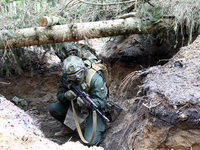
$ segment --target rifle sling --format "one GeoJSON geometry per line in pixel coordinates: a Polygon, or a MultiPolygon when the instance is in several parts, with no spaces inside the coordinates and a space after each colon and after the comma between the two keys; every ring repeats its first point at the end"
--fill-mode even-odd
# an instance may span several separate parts
{"type": "Polygon", "coordinates": [[[92,142],[94,138],[96,133],[97,119],[97,115],[95,109],[93,112],[93,131],[91,139],[89,142],[84,139],[80,126],[77,118],[76,112],[74,106],[73,99],[71,102],[74,115],[75,122],[79,136],[84,143],[91,143],[92,142]]]}

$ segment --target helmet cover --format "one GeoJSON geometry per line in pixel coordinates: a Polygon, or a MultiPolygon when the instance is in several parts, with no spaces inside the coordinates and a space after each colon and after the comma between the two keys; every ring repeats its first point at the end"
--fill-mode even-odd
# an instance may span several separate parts
{"type": "Polygon", "coordinates": [[[66,57],[68,57],[70,53],[73,53],[73,55],[77,56],[81,55],[79,54],[80,52],[80,47],[73,42],[66,42],[64,43],[63,44],[62,51],[64,52],[66,57]]]}
{"type": "Polygon", "coordinates": [[[63,62],[62,68],[63,72],[63,73],[67,79],[71,80],[72,81],[73,81],[78,84],[82,82],[84,78],[84,75],[85,67],[84,63],[82,59],[76,56],[69,56],[71,57],[67,57],[63,62]]]}

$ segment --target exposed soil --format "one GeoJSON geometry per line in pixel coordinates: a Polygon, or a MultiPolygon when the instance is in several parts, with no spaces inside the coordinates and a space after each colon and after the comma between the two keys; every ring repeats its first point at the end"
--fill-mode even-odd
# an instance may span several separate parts
{"type": "Polygon", "coordinates": [[[169,59],[169,62],[162,66],[159,65],[139,71],[134,72],[126,77],[121,87],[125,91],[127,90],[127,86],[131,85],[132,90],[136,88],[139,84],[138,92],[136,92],[135,97],[128,99],[123,99],[126,104],[127,111],[122,113],[115,123],[107,131],[107,136],[104,137],[103,146],[106,150],[113,149],[131,149],[138,150],[142,149],[161,150],[189,150],[193,149],[197,150],[200,149],[200,132],[199,124],[200,112],[199,101],[200,97],[199,92],[200,91],[199,84],[199,71],[200,65],[199,61],[200,35],[190,46],[182,47],[178,53],[173,58],[169,59]],[[109,140],[109,143],[104,142],[109,140]]]}
{"type": "Polygon", "coordinates": [[[0,123],[1,121],[0,128],[0,149],[3,150],[22,150],[27,149],[27,150],[31,149],[32,150],[47,149],[56,150],[54,149],[65,150],[77,149],[86,150],[103,150],[103,148],[101,147],[94,146],[90,147],[82,145],[80,142],[66,142],[66,143],[62,145],[58,145],[58,144],[44,137],[44,135],[39,128],[38,124],[37,119],[32,116],[31,116],[26,112],[16,106],[8,100],[4,98],[0,97],[0,104],[1,102],[0,109],[0,123]]]}

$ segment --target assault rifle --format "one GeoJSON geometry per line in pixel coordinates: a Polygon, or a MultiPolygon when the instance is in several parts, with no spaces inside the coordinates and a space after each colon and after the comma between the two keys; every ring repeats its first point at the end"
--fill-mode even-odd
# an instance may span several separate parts
{"type": "Polygon", "coordinates": [[[83,92],[74,85],[69,83],[69,81],[67,79],[63,78],[62,79],[62,84],[66,87],[73,91],[77,96],[78,97],[80,97],[86,104],[92,108],[92,110],[95,110],[105,121],[110,122],[110,120],[104,115],[100,112],[96,104],[92,101],[87,94],[83,92]]]}

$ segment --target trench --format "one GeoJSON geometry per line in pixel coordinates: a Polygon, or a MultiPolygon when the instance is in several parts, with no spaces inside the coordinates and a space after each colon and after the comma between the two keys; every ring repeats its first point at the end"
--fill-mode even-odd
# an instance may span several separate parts
{"type": "MultiPolygon", "coordinates": [[[[54,133],[59,131],[62,125],[50,115],[48,111],[48,106],[52,103],[57,102],[56,95],[61,75],[61,66],[54,66],[55,69],[51,68],[43,71],[39,70],[37,71],[35,70],[32,77],[29,71],[25,72],[21,75],[13,74],[12,76],[8,77],[1,75],[0,82],[10,83],[8,84],[0,84],[0,91],[1,95],[5,96],[9,100],[11,100],[15,97],[25,100],[27,103],[27,105],[22,105],[20,102],[16,105],[27,112],[32,116],[37,119],[41,127],[41,129],[47,138],[59,144],[63,144],[68,141],[79,141],[81,142],[77,132],[68,135],[64,137],[53,137],[54,133]]],[[[121,80],[127,75],[132,72],[141,68],[138,64],[134,64],[130,63],[129,59],[121,61],[122,60],[116,60],[115,63],[111,62],[109,70],[110,70],[111,79],[110,94],[110,99],[116,99],[116,94],[117,88],[120,84],[121,80]]],[[[84,129],[84,123],[81,128],[84,129]]],[[[128,96],[133,96],[132,94],[128,96]]]]}
{"type": "MultiPolygon", "coordinates": [[[[19,99],[23,99],[28,102],[26,106],[20,104],[16,105],[21,108],[33,116],[37,120],[41,127],[41,129],[47,138],[61,145],[69,141],[79,141],[81,142],[77,132],[68,135],[64,137],[54,137],[53,134],[61,129],[61,124],[50,115],[48,111],[48,106],[52,103],[57,102],[56,94],[58,88],[58,84],[60,80],[62,72],[60,64],[48,69],[38,69],[34,71],[32,76],[30,71],[24,71],[21,75],[13,74],[12,76],[8,77],[4,75],[0,75],[0,82],[10,83],[8,84],[0,84],[0,93],[4,96],[9,100],[13,100],[13,97],[18,97],[19,99]]],[[[156,65],[162,65],[166,63],[168,59],[173,56],[167,56],[164,54],[157,54],[153,56],[135,57],[131,57],[123,56],[119,58],[113,58],[105,59],[105,63],[107,64],[109,70],[111,82],[110,89],[110,98],[117,102],[121,100],[117,98],[117,94],[116,92],[122,80],[130,73],[134,71],[140,70],[156,65]],[[165,61],[159,61],[163,59],[165,61]]],[[[135,93],[131,90],[129,90],[125,98],[134,97],[135,93]]],[[[81,127],[84,129],[84,123],[81,127]]],[[[112,125],[107,127],[112,128],[112,125]]],[[[106,136],[106,131],[103,135],[106,136]]]]}

